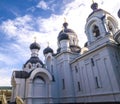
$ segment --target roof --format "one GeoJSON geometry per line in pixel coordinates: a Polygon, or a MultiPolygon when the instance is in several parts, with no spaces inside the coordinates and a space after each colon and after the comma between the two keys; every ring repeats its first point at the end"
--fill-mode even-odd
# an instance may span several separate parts
{"type": "Polygon", "coordinates": [[[40,45],[37,43],[35,42],[30,45],[30,49],[36,49],[40,50],[40,45]]]}
{"type": "Polygon", "coordinates": [[[15,71],[15,77],[18,78],[28,78],[29,77],[29,73],[28,73],[25,71],[15,71]]]}
{"type": "Polygon", "coordinates": [[[25,64],[25,66],[29,63],[34,64],[39,63],[43,66],[42,67],[44,66],[43,62],[38,58],[40,57],[33,56],[35,57],[31,57],[25,64]]]}
{"type": "Polygon", "coordinates": [[[58,36],[58,41],[65,40],[69,40],[69,35],[66,33],[64,32],[59,35],[61,36],[58,36]]]}
{"type": "Polygon", "coordinates": [[[48,47],[43,50],[43,52],[44,54],[53,53],[53,49],[48,46],[48,47]]]}
{"type": "Polygon", "coordinates": [[[58,41],[60,41],[64,39],[69,39],[69,35],[73,35],[77,36],[75,32],[71,29],[67,28],[68,24],[69,23],[65,22],[64,21],[63,26],[64,29],[59,32],[58,37],[58,41]]]}

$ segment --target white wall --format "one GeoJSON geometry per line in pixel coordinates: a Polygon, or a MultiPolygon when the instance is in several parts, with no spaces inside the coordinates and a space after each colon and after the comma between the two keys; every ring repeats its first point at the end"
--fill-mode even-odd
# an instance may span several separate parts
{"type": "Polygon", "coordinates": [[[120,97],[120,91],[117,79],[116,78],[116,73],[114,72],[114,68],[112,62],[113,58],[111,57],[109,52],[115,51],[114,50],[109,48],[109,46],[104,46],[104,47],[97,49],[97,47],[94,51],[88,52],[79,57],[76,61],[73,62],[71,66],[72,66],[72,72],[74,80],[75,95],[77,100],[77,102],[97,102],[112,101],[120,101],[120,99],[118,100],[118,97],[120,97]],[[78,89],[78,82],[79,80],[81,89],[79,92],[78,89]],[[78,72],[76,72],[75,66],[77,66],[78,70],[78,72]],[[97,77],[97,82],[96,80],[97,77]],[[114,96],[113,94],[114,92],[114,96]]]}

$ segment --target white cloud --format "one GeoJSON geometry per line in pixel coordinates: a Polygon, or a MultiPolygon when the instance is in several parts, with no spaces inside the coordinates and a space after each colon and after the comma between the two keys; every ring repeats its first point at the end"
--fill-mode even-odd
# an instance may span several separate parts
{"type": "Polygon", "coordinates": [[[34,12],[36,8],[33,6],[27,9],[27,11],[29,11],[34,12]]]}
{"type": "Polygon", "coordinates": [[[42,0],[43,1],[40,1],[36,7],[39,8],[40,8],[44,10],[50,9],[49,8],[46,2],[42,0]]]}
{"type": "Polygon", "coordinates": [[[2,53],[0,53],[0,62],[3,63],[5,64],[3,65],[13,65],[14,64],[15,66],[16,62],[20,61],[16,59],[9,56],[9,55],[2,53]]]}
{"type": "Polygon", "coordinates": [[[8,20],[2,23],[1,27],[0,25],[0,30],[1,30],[5,33],[7,34],[8,38],[15,38],[18,40],[16,41],[24,42],[28,42],[29,38],[33,35],[32,33],[34,30],[34,26],[32,25],[36,25],[34,23],[34,17],[33,19],[30,15],[26,15],[22,17],[18,17],[14,20],[8,20]],[[21,41],[24,40],[26,41],[21,41]]]}

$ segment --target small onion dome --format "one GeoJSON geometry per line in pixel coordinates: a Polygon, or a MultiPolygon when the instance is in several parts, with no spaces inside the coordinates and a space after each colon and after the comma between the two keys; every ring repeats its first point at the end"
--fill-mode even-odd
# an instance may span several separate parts
{"type": "Polygon", "coordinates": [[[64,29],[67,29],[68,23],[66,22],[64,23],[63,24],[64,29]]]}
{"type": "Polygon", "coordinates": [[[64,40],[69,40],[69,38],[68,34],[63,32],[58,38],[59,41],[64,40]]]}
{"type": "Polygon", "coordinates": [[[98,4],[97,3],[93,3],[91,6],[91,8],[93,11],[98,9],[98,4]]]}
{"type": "Polygon", "coordinates": [[[54,54],[53,53],[53,48],[52,50],[49,46],[43,50],[44,55],[50,53],[54,54]]]}
{"type": "Polygon", "coordinates": [[[118,12],[118,16],[120,19],[120,8],[118,12]]]}
{"type": "Polygon", "coordinates": [[[32,57],[26,62],[24,66],[25,66],[29,63],[34,64],[40,63],[42,67],[44,66],[43,62],[38,58],[40,57],[34,57],[36,56],[32,57]]]}
{"type": "Polygon", "coordinates": [[[35,42],[30,45],[30,49],[36,49],[40,50],[40,45],[37,43],[35,42]]]}

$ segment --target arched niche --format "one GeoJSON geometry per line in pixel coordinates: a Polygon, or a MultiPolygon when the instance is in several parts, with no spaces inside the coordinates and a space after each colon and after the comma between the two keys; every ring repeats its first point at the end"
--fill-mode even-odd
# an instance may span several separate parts
{"type": "Polygon", "coordinates": [[[97,37],[101,36],[101,29],[100,28],[101,24],[100,26],[101,20],[99,18],[95,17],[93,18],[92,18],[89,20],[87,22],[85,26],[85,30],[89,43],[94,42],[92,41],[96,41],[94,40],[98,38],[97,37]]]}
{"type": "Polygon", "coordinates": [[[113,33],[112,34],[116,33],[116,32],[118,29],[118,24],[116,19],[110,16],[107,16],[106,21],[106,23],[108,31],[109,32],[113,33]]]}
{"type": "Polygon", "coordinates": [[[39,74],[39,76],[41,76],[47,83],[51,83],[49,82],[52,81],[52,77],[50,73],[45,69],[41,68],[35,68],[37,69],[33,70],[29,78],[30,81],[33,81],[34,77],[39,74]]]}
{"type": "Polygon", "coordinates": [[[49,97],[51,97],[51,87],[52,77],[50,73],[45,69],[41,68],[35,68],[37,69],[33,70],[29,78],[28,80],[27,78],[27,84],[28,92],[29,92],[28,96],[31,96],[32,100],[31,98],[31,102],[33,102],[34,104],[38,104],[42,103],[40,104],[44,103],[42,104],[46,103],[47,104],[49,101],[49,97]]]}

